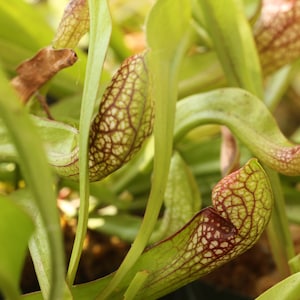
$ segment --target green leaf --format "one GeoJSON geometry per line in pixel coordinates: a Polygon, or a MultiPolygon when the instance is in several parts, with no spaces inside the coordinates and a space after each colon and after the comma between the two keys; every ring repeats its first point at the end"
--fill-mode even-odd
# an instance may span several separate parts
{"type": "Polygon", "coordinates": [[[0,72],[0,87],[1,91],[0,102],[0,115],[8,131],[12,141],[18,154],[18,160],[27,185],[31,190],[34,199],[42,218],[43,226],[48,229],[46,238],[49,244],[51,256],[51,268],[47,275],[51,286],[40,284],[46,298],[53,299],[60,299],[63,291],[64,277],[64,254],[58,214],[56,206],[56,197],[54,189],[54,182],[38,132],[36,128],[32,123],[24,108],[21,104],[19,100],[13,92],[9,83],[2,72],[0,72]]]}
{"type": "Polygon", "coordinates": [[[124,300],[131,300],[136,299],[136,296],[140,290],[143,286],[149,275],[150,274],[146,271],[139,271],[141,272],[137,272],[135,276],[132,281],[131,281],[129,286],[124,294],[124,300]]]}
{"type": "Polygon", "coordinates": [[[273,169],[286,175],[294,176],[300,174],[300,146],[294,144],[288,141],[281,132],[275,120],[264,104],[257,98],[251,94],[243,90],[235,88],[227,88],[188,97],[179,102],[177,108],[175,132],[175,141],[177,141],[191,129],[203,124],[214,123],[225,125],[248,147],[250,151],[268,166],[273,169]]]}
{"type": "Polygon", "coordinates": [[[256,298],[256,300],[270,300],[268,299],[277,300],[297,300],[299,299],[300,289],[300,272],[299,272],[292,275],[281,281],[256,298]]]}
{"type": "MultiPolygon", "coordinates": [[[[51,273],[51,248],[48,241],[47,236],[47,228],[43,224],[43,220],[41,215],[30,191],[30,190],[26,189],[19,189],[11,194],[11,198],[19,205],[24,209],[34,222],[35,226],[35,230],[29,242],[29,248],[39,282],[43,289],[43,295],[47,295],[50,293],[51,285],[51,277],[49,276],[51,273]]],[[[65,284],[64,299],[72,299],[69,291],[65,284]]]]}
{"type": "Polygon", "coordinates": [[[164,197],[165,211],[159,228],[152,233],[151,242],[160,240],[169,236],[175,232],[190,220],[195,213],[200,210],[201,202],[197,184],[191,171],[177,152],[175,152],[171,160],[169,175],[164,197]]]}
{"type": "Polygon", "coordinates": [[[127,241],[132,242],[136,236],[136,235],[141,224],[141,218],[136,216],[118,213],[117,215],[113,216],[103,216],[89,217],[88,226],[91,229],[103,232],[109,235],[115,235],[123,240],[127,241]]]}
{"type": "Polygon", "coordinates": [[[202,53],[197,53],[189,55],[184,57],[180,71],[179,90],[179,98],[185,97],[196,93],[203,92],[216,88],[224,86],[226,82],[222,68],[218,60],[215,52],[206,52],[202,53]]]}
{"type": "Polygon", "coordinates": [[[0,9],[0,34],[1,38],[12,43],[16,43],[26,49],[34,50],[45,46],[49,44],[52,39],[53,34],[53,30],[49,24],[39,11],[29,4],[23,1],[13,0],[4,2],[0,9]],[[9,24],[11,30],[7,30],[7,26],[9,24]]]}
{"type": "MultiPolygon", "coordinates": [[[[72,161],[72,157],[74,157],[74,153],[78,153],[78,147],[79,131],[74,127],[63,123],[37,117],[31,116],[32,120],[37,127],[39,133],[44,145],[47,155],[49,163],[55,167],[62,176],[67,176],[70,174],[63,168],[62,170],[61,166],[64,166],[72,161]]],[[[17,161],[18,159],[16,151],[3,120],[0,119],[0,156],[1,160],[12,161],[17,161]]]]}
{"type": "Polygon", "coordinates": [[[67,280],[69,284],[73,283],[79,262],[87,227],[89,200],[89,186],[88,159],[90,126],[94,108],[97,98],[99,83],[106,53],[111,35],[111,18],[106,0],[97,1],[95,0],[89,0],[90,30],[89,50],[85,80],[82,101],[80,122],[79,127],[80,133],[79,148],[80,190],[80,197],[81,201],[77,231],[67,274],[67,280]]]}
{"type": "Polygon", "coordinates": [[[270,76],[269,76],[265,86],[264,95],[264,102],[271,112],[275,112],[274,111],[279,103],[283,98],[285,93],[286,93],[297,68],[297,64],[293,65],[288,65],[282,68],[278,71],[270,76]]]}
{"type": "Polygon", "coordinates": [[[19,292],[19,282],[23,264],[27,251],[27,244],[30,236],[33,231],[34,227],[32,220],[23,210],[14,203],[8,197],[0,196],[0,235],[1,239],[0,256],[0,290],[3,292],[7,299],[17,299],[19,292]]]}
{"type": "Polygon", "coordinates": [[[243,8],[240,1],[236,0],[222,0],[214,1],[198,0],[199,4],[202,8],[208,30],[211,35],[215,48],[230,85],[243,88],[260,97],[263,95],[261,70],[255,44],[250,26],[244,14],[243,8]]]}
{"type": "Polygon", "coordinates": [[[172,53],[177,52],[184,36],[186,35],[190,20],[191,8],[191,4],[189,0],[184,0],[179,3],[178,1],[160,0],[153,7],[149,15],[147,22],[147,39],[148,45],[153,52],[159,52],[160,56],[168,61],[172,58],[172,53]],[[163,21],[163,27],[161,22],[161,21],[163,21]],[[180,18],[176,17],[180,16],[180,18]]]}

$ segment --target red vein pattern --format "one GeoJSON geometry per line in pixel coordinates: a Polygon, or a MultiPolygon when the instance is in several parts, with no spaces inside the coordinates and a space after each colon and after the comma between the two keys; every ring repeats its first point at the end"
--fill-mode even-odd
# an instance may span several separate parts
{"type": "Polygon", "coordinates": [[[221,180],[214,188],[212,194],[213,207],[209,207],[202,210],[187,224],[177,233],[165,240],[155,245],[142,255],[140,265],[145,264],[145,270],[149,271],[149,278],[145,284],[149,288],[141,290],[141,296],[155,298],[178,288],[208,273],[244,252],[255,244],[263,231],[270,218],[273,197],[268,179],[264,171],[256,159],[251,159],[244,167],[221,180]],[[152,260],[157,252],[156,261],[152,260]]]}
{"type": "Polygon", "coordinates": [[[90,138],[90,160],[89,164],[91,180],[98,180],[108,175],[130,160],[141,147],[146,138],[152,133],[153,123],[153,104],[150,95],[147,71],[143,55],[134,55],[125,61],[113,78],[111,83],[106,90],[104,97],[100,105],[99,111],[92,124],[90,138]]]}
{"type": "MultiPolygon", "coordinates": [[[[148,76],[143,54],[138,54],[126,59],[117,72],[113,77],[111,83],[107,88],[101,101],[98,113],[92,123],[90,132],[89,159],[90,180],[95,181],[100,180],[119,168],[131,159],[141,147],[146,138],[152,133],[153,123],[153,102],[150,95],[148,76]]],[[[79,172],[78,167],[78,148],[73,154],[73,158],[70,164],[61,168],[59,166],[60,173],[74,179],[78,179],[79,172]]]]}
{"type": "Polygon", "coordinates": [[[52,43],[54,48],[70,48],[74,49],[77,45],[83,35],[87,33],[89,28],[89,17],[88,0],[71,0],[68,4],[64,12],[63,16],[59,25],[54,39],[52,43]]]}
{"type": "Polygon", "coordinates": [[[268,74],[291,62],[300,56],[300,0],[263,0],[261,14],[254,27],[254,34],[264,74],[268,74]]]}
{"type": "Polygon", "coordinates": [[[289,147],[283,147],[269,148],[270,161],[269,164],[273,169],[277,170],[283,174],[290,176],[298,176],[300,172],[299,170],[300,168],[300,147],[298,144],[297,146],[289,147]]]}

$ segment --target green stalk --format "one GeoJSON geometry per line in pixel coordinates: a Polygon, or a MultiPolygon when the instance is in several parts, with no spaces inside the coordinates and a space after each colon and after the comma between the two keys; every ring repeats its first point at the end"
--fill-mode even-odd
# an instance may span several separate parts
{"type": "Polygon", "coordinates": [[[291,64],[282,68],[271,77],[268,81],[265,89],[264,98],[264,102],[269,109],[269,110],[273,112],[274,111],[281,100],[289,85],[292,77],[294,74],[297,64],[291,64]]]}
{"type": "Polygon", "coordinates": [[[106,0],[97,1],[95,0],[89,0],[90,24],[90,36],[89,51],[86,74],[81,111],[80,126],[80,152],[79,156],[80,170],[80,203],[78,223],[74,244],[72,251],[66,279],[68,284],[71,286],[73,284],[79,263],[87,228],[89,201],[88,148],[90,125],[92,117],[94,104],[96,102],[98,89],[98,85],[110,37],[111,31],[111,22],[106,0]]]}
{"type": "Polygon", "coordinates": [[[176,102],[176,93],[169,87],[176,86],[177,82],[171,75],[168,66],[162,68],[165,78],[169,78],[168,88],[161,89],[162,92],[159,98],[155,97],[156,101],[155,106],[155,120],[154,127],[155,149],[155,153],[153,173],[153,183],[148,202],[141,227],[133,244],[127,255],[112,280],[102,294],[95,299],[107,299],[122,280],[130,269],[134,264],[143,251],[154,228],[162,205],[164,192],[168,175],[169,166],[172,150],[172,146],[174,121],[176,102]],[[163,101],[167,98],[170,101],[163,101]],[[169,97],[171,93],[173,97],[169,97]]]}
{"type": "Polygon", "coordinates": [[[289,264],[291,271],[293,274],[296,273],[300,272],[300,254],[297,255],[293,257],[293,258],[289,260],[289,264]]]}
{"type": "Polygon", "coordinates": [[[124,300],[134,300],[137,294],[143,286],[147,279],[149,275],[150,274],[146,271],[137,272],[134,278],[131,282],[129,286],[124,294],[124,300]]]}
{"type": "MultiPolygon", "coordinates": [[[[265,166],[264,167],[270,179],[270,180],[274,195],[274,206],[270,222],[267,228],[267,232],[272,253],[275,262],[281,277],[284,278],[288,276],[295,271],[289,263],[289,262],[295,255],[292,238],[289,229],[289,225],[285,207],[285,201],[280,180],[278,173],[265,166]]],[[[274,111],[287,88],[294,71],[294,65],[288,65],[281,69],[273,76],[266,89],[264,98],[264,102],[271,112],[274,111]]]]}
{"type": "Polygon", "coordinates": [[[293,244],[289,230],[289,225],[286,213],[285,207],[285,203],[280,181],[278,173],[265,166],[263,166],[269,177],[273,192],[274,196],[274,205],[270,222],[269,223],[267,229],[268,236],[271,249],[276,265],[279,271],[281,277],[284,278],[290,275],[291,271],[288,261],[295,256],[293,244]]]}

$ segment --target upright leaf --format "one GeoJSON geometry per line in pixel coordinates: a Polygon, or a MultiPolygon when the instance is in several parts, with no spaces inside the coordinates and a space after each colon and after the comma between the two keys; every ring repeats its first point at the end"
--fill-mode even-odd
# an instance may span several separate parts
{"type": "Polygon", "coordinates": [[[245,89],[262,98],[262,80],[260,64],[250,26],[245,16],[241,1],[235,0],[221,0],[215,1],[197,0],[203,11],[207,27],[212,39],[219,58],[230,85],[240,87],[245,89]]]}
{"type": "Polygon", "coordinates": [[[201,201],[196,181],[191,171],[179,154],[180,153],[175,152],[172,157],[171,161],[169,174],[165,193],[164,202],[165,209],[160,226],[153,234],[150,241],[158,241],[169,236],[175,232],[190,220],[194,214],[200,210],[201,205],[201,201]]]}
{"type": "Polygon", "coordinates": [[[111,31],[111,20],[109,11],[106,0],[97,1],[95,0],[89,0],[90,31],[89,50],[87,66],[82,101],[80,123],[79,127],[80,133],[79,147],[80,189],[80,197],[81,201],[77,232],[71,257],[67,276],[67,280],[69,284],[73,283],[79,262],[87,227],[89,188],[88,161],[89,132],[94,106],[97,99],[100,78],[103,67],[105,57],[109,42],[111,31]]]}

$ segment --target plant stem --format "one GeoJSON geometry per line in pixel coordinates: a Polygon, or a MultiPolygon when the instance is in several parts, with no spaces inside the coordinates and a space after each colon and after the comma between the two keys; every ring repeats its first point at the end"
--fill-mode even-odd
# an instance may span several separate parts
{"type": "MultiPolygon", "coordinates": [[[[280,275],[283,279],[295,271],[290,264],[289,266],[289,260],[292,259],[295,255],[293,244],[289,230],[289,225],[286,212],[284,197],[279,176],[276,172],[264,166],[267,173],[270,179],[274,195],[274,206],[270,222],[267,228],[268,237],[274,259],[280,275]]],[[[293,65],[288,65],[280,70],[272,77],[271,81],[265,90],[264,101],[269,110],[272,112],[274,111],[287,88],[294,71],[295,64],[293,65]]]]}
{"type": "MultiPolygon", "coordinates": [[[[153,183],[142,224],[135,240],[132,245],[132,246],[112,280],[104,291],[97,299],[107,299],[133,265],[144,249],[152,232],[160,211],[162,205],[164,192],[168,175],[169,165],[172,150],[173,126],[175,113],[176,95],[172,97],[172,102],[169,93],[169,89],[164,89],[165,96],[171,101],[163,101],[164,97],[160,97],[161,101],[156,101],[155,110],[154,137],[155,135],[155,152],[153,176],[153,183]]],[[[168,73],[168,67],[164,68],[165,73],[168,73]]],[[[165,78],[169,78],[170,74],[165,74],[165,78]]]]}
{"type": "Polygon", "coordinates": [[[80,150],[79,154],[80,172],[80,203],[78,223],[74,244],[72,251],[68,270],[66,280],[70,287],[73,284],[79,263],[83,245],[87,229],[89,202],[88,148],[90,121],[92,119],[94,103],[96,103],[99,80],[107,49],[109,42],[111,31],[111,22],[106,0],[97,1],[95,0],[89,0],[90,24],[90,35],[89,52],[87,64],[87,69],[83,93],[80,122],[80,150]]]}
{"type": "MultiPolygon", "coordinates": [[[[155,156],[154,162],[153,183],[147,206],[141,227],[135,240],[133,243],[131,248],[120,267],[116,273],[115,276],[103,293],[96,299],[106,299],[112,292],[132,266],[140,255],[148,241],[148,239],[152,232],[154,226],[158,217],[163,200],[164,189],[166,184],[166,179],[168,176],[169,163],[171,155],[171,151],[170,146],[172,146],[172,141],[171,144],[166,137],[170,134],[155,125],[154,129],[156,140],[155,146],[156,150],[155,152],[160,154],[155,156]],[[167,140],[170,147],[166,147],[167,140]],[[162,130],[164,134],[161,136],[162,130]]],[[[159,114],[156,114],[156,119],[155,124],[160,123],[159,118],[159,114]]],[[[163,115],[164,120],[166,115],[163,115]]],[[[156,102],[156,108],[158,106],[156,102]]]]}
{"type": "Polygon", "coordinates": [[[269,177],[273,191],[274,197],[274,206],[270,222],[267,229],[271,250],[279,272],[281,277],[284,278],[290,275],[291,271],[289,266],[288,261],[295,256],[293,244],[289,230],[289,225],[288,220],[286,214],[284,198],[278,173],[265,166],[264,167],[269,177]]]}
{"type": "Polygon", "coordinates": [[[143,286],[149,275],[150,274],[146,271],[137,272],[134,278],[131,282],[129,286],[124,294],[124,300],[130,300],[135,299],[136,295],[140,290],[143,286]]]}
{"type": "Polygon", "coordinates": [[[291,259],[290,259],[289,263],[290,269],[293,274],[296,273],[300,272],[300,254],[299,254],[295,256],[291,259]]]}
{"type": "Polygon", "coordinates": [[[286,91],[290,83],[291,78],[295,71],[295,64],[293,65],[288,65],[281,69],[272,76],[270,80],[269,80],[265,90],[264,98],[264,102],[269,109],[269,110],[273,112],[274,111],[281,100],[283,95],[286,91]]]}

